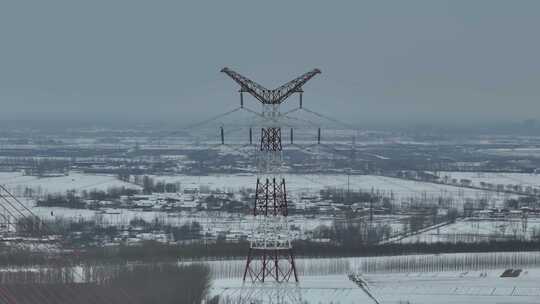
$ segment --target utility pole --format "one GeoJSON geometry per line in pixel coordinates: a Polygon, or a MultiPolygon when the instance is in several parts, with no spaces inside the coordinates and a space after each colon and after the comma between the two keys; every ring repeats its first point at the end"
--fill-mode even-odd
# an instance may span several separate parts
{"type": "Polygon", "coordinates": [[[373,220],[373,200],[374,200],[372,196],[370,199],[370,212],[369,216],[370,224],[370,228],[371,228],[373,220]]]}

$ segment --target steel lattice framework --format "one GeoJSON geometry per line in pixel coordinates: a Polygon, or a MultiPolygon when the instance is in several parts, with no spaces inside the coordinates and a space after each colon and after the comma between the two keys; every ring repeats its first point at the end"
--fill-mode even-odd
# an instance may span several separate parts
{"type": "Polygon", "coordinates": [[[249,93],[263,104],[282,104],[291,94],[302,92],[302,86],[313,77],[322,72],[318,69],[314,69],[296,78],[273,90],[268,89],[255,82],[226,67],[220,71],[226,74],[239,84],[242,92],[246,92],[249,93]]]}
{"type": "Polygon", "coordinates": [[[242,92],[247,92],[263,104],[263,110],[261,116],[266,118],[266,124],[261,128],[260,143],[258,151],[259,165],[255,197],[252,214],[255,219],[255,224],[250,239],[250,244],[243,278],[244,282],[249,278],[253,282],[264,282],[268,280],[280,283],[292,280],[298,283],[298,275],[296,267],[287,217],[288,213],[288,207],[286,185],[285,179],[279,176],[282,165],[282,147],[280,119],[280,105],[290,96],[295,93],[303,94],[302,86],[312,78],[322,72],[318,69],[314,69],[273,90],[272,91],[228,68],[224,68],[220,71],[225,73],[240,85],[241,99],[241,105],[243,106],[242,92]]]}

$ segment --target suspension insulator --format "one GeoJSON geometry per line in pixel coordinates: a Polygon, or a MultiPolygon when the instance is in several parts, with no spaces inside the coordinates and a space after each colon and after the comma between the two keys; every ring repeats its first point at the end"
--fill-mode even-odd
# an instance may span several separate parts
{"type": "Polygon", "coordinates": [[[244,108],[243,92],[241,90],[240,93],[240,108],[244,108]]]}
{"type": "Polygon", "coordinates": [[[252,133],[252,128],[249,128],[249,140],[250,146],[253,142],[252,133]]]}
{"type": "Polygon", "coordinates": [[[224,144],[224,131],[223,127],[220,127],[221,143],[223,146],[224,144]]]}
{"type": "Polygon", "coordinates": [[[317,143],[320,144],[321,142],[321,128],[318,128],[318,134],[317,143]]]}
{"type": "Polygon", "coordinates": [[[293,134],[294,136],[293,132],[293,128],[291,128],[290,131],[290,140],[291,146],[293,143],[293,139],[294,138],[293,134]]]}

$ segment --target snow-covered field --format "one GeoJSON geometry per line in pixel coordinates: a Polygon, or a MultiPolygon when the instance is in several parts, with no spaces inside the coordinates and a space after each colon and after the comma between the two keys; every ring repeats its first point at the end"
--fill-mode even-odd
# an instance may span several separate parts
{"type": "MultiPolygon", "coordinates": [[[[370,191],[377,191],[384,195],[395,198],[397,202],[406,201],[411,198],[435,199],[439,197],[453,197],[457,208],[468,198],[474,199],[487,198],[494,204],[498,205],[509,196],[492,192],[466,188],[400,179],[373,175],[356,175],[328,174],[321,175],[315,174],[286,174],[282,176],[286,181],[288,190],[293,193],[311,192],[330,187],[346,189],[349,183],[351,189],[370,191]]],[[[194,176],[179,175],[175,176],[154,176],[158,180],[163,180],[169,182],[179,183],[182,187],[195,188],[203,186],[213,189],[232,190],[238,190],[244,188],[255,188],[256,176],[249,174],[226,174],[228,175],[194,176]]]]}
{"type": "Polygon", "coordinates": [[[32,188],[38,191],[37,195],[45,194],[60,193],[64,193],[69,190],[74,190],[78,191],[98,189],[99,190],[106,190],[112,187],[122,187],[138,189],[139,186],[124,182],[119,180],[113,175],[86,174],[73,172],[66,176],[48,177],[39,178],[34,176],[26,176],[19,172],[0,172],[0,183],[9,189],[14,193],[22,192],[26,188],[32,188]]]}
{"type": "Polygon", "coordinates": [[[423,242],[427,243],[444,242],[456,243],[457,242],[466,242],[470,243],[475,242],[488,241],[494,239],[522,239],[529,240],[536,235],[540,235],[540,218],[528,218],[526,225],[520,218],[510,219],[480,219],[470,218],[465,220],[459,220],[455,223],[407,237],[398,241],[402,243],[410,243],[423,242]]]}
{"type": "Polygon", "coordinates": [[[494,185],[502,184],[503,185],[520,185],[524,188],[529,186],[535,188],[540,187],[540,174],[528,173],[499,173],[477,172],[440,172],[439,175],[442,178],[447,175],[450,179],[454,178],[458,180],[465,179],[471,180],[473,186],[481,187],[480,182],[495,184],[494,185]]]}
{"type": "Polygon", "coordinates": [[[287,304],[322,303],[343,303],[341,304],[373,303],[373,301],[357,286],[344,275],[330,275],[326,276],[315,276],[303,277],[300,284],[268,284],[262,285],[242,284],[241,279],[222,279],[214,281],[210,292],[211,296],[220,296],[220,303],[232,303],[245,304],[258,303],[287,304]]]}
{"type": "MultiPolygon", "coordinates": [[[[518,278],[500,278],[505,269],[481,271],[417,273],[371,274],[362,276],[367,283],[368,291],[380,304],[397,304],[401,303],[422,304],[466,304],[470,303],[487,304],[497,303],[536,304],[540,302],[540,268],[524,269],[518,278]]],[[[371,304],[376,302],[372,299],[358,286],[348,279],[347,275],[328,275],[326,276],[312,276],[302,277],[298,286],[292,286],[288,289],[276,287],[270,284],[266,289],[248,284],[242,286],[241,279],[222,279],[214,281],[211,291],[211,295],[219,295],[225,304],[228,300],[256,298],[261,299],[266,303],[302,303],[298,299],[310,303],[371,304]],[[290,302],[279,301],[278,293],[290,302]]]]}
{"type": "MultiPolygon", "coordinates": [[[[495,253],[491,254],[424,255],[403,257],[344,258],[340,259],[298,259],[297,264],[301,278],[300,286],[282,292],[267,286],[246,291],[240,282],[245,260],[208,262],[215,279],[211,293],[226,299],[232,299],[246,293],[274,299],[278,296],[291,299],[300,299],[309,303],[375,303],[359,286],[348,279],[347,274],[352,272],[361,274],[368,283],[370,291],[383,303],[440,303],[444,304],[465,303],[540,303],[540,253],[495,253]],[[500,278],[505,268],[518,267],[524,269],[520,276],[515,278],[500,278]]],[[[395,198],[397,202],[406,201],[410,198],[422,198],[453,197],[458,208],[468,198],[474,199],[487,197],[498,205],[509,196],[493,192],[369,175],[352,175],[348,179],[346,175],[313,175],[284,175],[293,199],[302,193],[315,191],[327,187],[346,188],[349,182],[351,189],[374,190],[395,198]]],[[[166,223],[177,225],[197,220],[207,229],[243,231],[249,228],[249,222],[239,215],[180,213],[173,216],[164,212],[115,209],[100,211],[34,207],[33,211],[43,218],[60,216],[67,218],[98,218],[105,223],[125,225],[132,219],[138,217],[151,221],[157,218],[166,223]]],[[[72,173],[68,176],[41,178],[25,176],[20,173],[0,173],[0,183],[16,192],[28,187],[41,189],[42,194],[79,190],[106,189],[114,186],[137,187],[117,180],[115,176],[72,173]]],[[[512,235],[522,228],[520,222],[513,223],[498,221],[460,221],[455,224],[443,227],[438,231],[427,232],[405,240],[412,242],[419,239],[446,240],[459,233],[484,235],[498,230],[504,235],[512,235]]],[[[180,183],[182,188],[193,188],[208,187],[212,189],[235,190],[254,187],[255,175],[180,176],[156,177],[156,179],[180,183]]],[[[452,178],[467,178],[477,182],[525,184],[530,185],[540,184],[540,178],[535,175],[479,175],[475,173],[460,173],[452,178]]],[[[291,222],[309,230],[320,224],[330,224],[331,220],[297,218],[291,215],[291,222]]],[[[528,229],[540,228],[540,221],[529,219],[528,229]]]]}
{"type": "MultiPolygon", "coordinates": [[[[292,195],[316,191],[329,187],[346,188],[348,184],[351,189],[370,191],[375,191],[389,197],[393,197],[398,202],[404,202],[411,198],[422,198],[428,200],[434,200],[440,197],[453,197],[456,207],[460,207],[467,198],[475,199],[482,198],[488,198],[492,204],[497,205],[509,196],[492,192],[444,185],[371,175],[353,175],[349,176],[338,174],[325,175],[311,174],[284,174],[288,190],[292,195]]],[[[82,191],[95,189],[104,190],[111,187],[122,187],[138,188],[138,186],[118,180],[114,175],[105,175],[87,174],[72,172],[67,176],[38,178],[33,176],[26,176],[18,172],[0,172],[0,183],[15,192],[21,192],[27,187],[37,189],[40,194],[53,193],[60,193],[70,190],[82,191]]],[[[197,188],[206,187],[214,189],[237,191],[243,188],[254,188],[256,177],[251,174],[228,174],[224,175],[198,176],[179,175],[175,176],[154,176],[155,180],[177,183],[183,188],[197,188]]],[[[535,175],[523,179],[528,183],[540,182],[540,178],[535,175]]]]}
{"type": "MultiPolygon", "coordinates": [[[[265,288],[247,283],[243,286],[240,274],[230,270],[225,272],[223,264],[233,264],[237,261],[217,262],[209,262],[215,278],[211,292],[212,295],[219,295],[224,303],[241,298],[245,300],[254,298],[262,299],[264,303],[301,303],[296,301],[300,299],[309,303],[375,303],[363,289],[364,288],[382,304],[391,303],[447,304],[468,303],[540,303],[540,253],[513,253],[454,254],[334,259],[297,259],[301,273],[299,285],[290,285],[286,289],[269,284],[265,288]],[[506,269],[522,269],[517,277],[500,277],[506,269]],[[349,279],[348,273],[355,273],[364,281],[361,288],[349,279]],[[290,302],[280,302],[277,294],[283,295],[290,302]],[[219,267],[222,276],[216,276],[216,271],[219,267]]],[[[238,261],[240,271],[243,263],[238,261]]]]}
{"type": "Polygon", "coordinates": [[[501,278],[500,276],[507,269],[500,269],[481,271],[415,273],[371,274],[364,276],[368,283],[372,292],[381,303],[400,303],[430,304],[434,303],[449,304],[476,303],[480,304],[503,303],[540,303],[540,268],[529,268],[523,270],[519,277],[513,278],[501,278]]]}
{"type": "MultiPolygon", "coordinates": [[[[143,219],[148,222],[152,222],[157,221],[163,224],[175,226],[180,226],[187,223],[198,222],[202,227],[204,232],[228,231],[242,233],[249,231],[252,227],[252,222],[247,216],[222,212],[218,213],[214,212],[209,213],[205,212],[185,212],[171,213],[160,211],[147,211],[128,209],[123,209],[109,208],[104,210],[72,209],[57,207],[31,207],[31,210],[39,217],[46,220],[53,220],[57,218],[74,221],[83,220],[97,220],[99,225],[108,226],[127,226],[132,219],[143,219]]],[[[324,225],[331,226],[333,220],[330,218],[305,218],[301,216],[288,216],[289,223],[297,227],[302,231],[311,230],[320,225],[324,225]]],[[[400,227],[396,224],[396,229],[400,227]]]]}
{"type": "Polygon", "coordinates": [[[494,148],[490,149],[482,149],[478,151],[488,154],[500,156],[529,157],[540,157],[540,149],[538,148],[494,148]]]}
{"type": "MultiPolygon", "coordinates": [[[[412,198],[429,202],[437,202],[439,197],[452,198],[454,207],[461,208],[463,203],[468,199],[489,198],[491,205],[500,205],[509,196],[493,192],[385,177],[370,175],[353,175],[349,176],[336,174],[330,175],[303,175],[287,174],[283,176],[286,180],[289,193],[289,199],[293,202],[299,202],[301,195],[315,192],[327,187],[346,188],[348,183],[351,189],[360,189],[366,191],[375,191],[392,198],[396,204],[407,202],[412,198]]],[[[223,213],[219,214],[209,214],[204,212],[171,214],[166,212],[119,209],[109,209],[100,211],[58,208],[52,207],[33,207],[33,211],[39,216],[46,219],[53,219],[57,217],[62,217],[66,219],[86,219],[98,217],[103,225],[127,225],[133,218],[141,218],[147,221],[159,220],[160,222],[177,226],[194,221],[201,223],[204,229],[210,229],[220,231],[240,232],[250,228],[250,224],[243,216],[223,213]]],[[[38,196],[50,193],[62,193],[68,190],[74,190],[78,191],[95,189],[104,190],[111,187],[122,187],[139,188],[135,185],[120,181],[113,175],[101,175],[72,172],[67,176],[38,178],[31,176],[26,176],[18,172],[2,173],[0,175],[0,184],[4,185],[19,197],[23,194],[26,187],[33,188],[38,196]]],[[[178,183],[182,189],[191,188],[204,188],[237,191],[243,188],[253,188],[257,176],[250,174],[228,174],[226,175],[196,176],[179,175],[175,176],[153,176],[157,180],[178,183]]],[[[331,225],[333,218],[323,218],[307,219],[303,217],[290,216],[290,223],[299,227],[301,231],[310,230],[322,224],[331,225]]],[[[393,223],[395,231],[401,229],[401,223],[397,221],[387,221],[393,223]]],[[[29,206],[33,205],[33,201],[28,201],[29,206]]],[[[506,233],[511,233],[512,227],[506,233]]],[[[430,238],[434,237],[425,233],[430,238]]]]}

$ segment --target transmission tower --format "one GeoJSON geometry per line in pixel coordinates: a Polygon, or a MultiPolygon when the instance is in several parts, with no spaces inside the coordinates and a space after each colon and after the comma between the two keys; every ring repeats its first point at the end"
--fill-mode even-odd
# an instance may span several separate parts
{"type": "MultiPolygon", "coordinates": [[[[295,93],[299,94],[301,109],[302,105],[302,85],[321,72],[317,69],[312,70],[273,90],[268,89],[228,68],[224,68],[220,71],[225,73],[240,85],[240,108],[244,107],[243,93],[248,93],[262,103],[262,114],[263,122],[260,132],[260,141],[258,145],[257,164],[258,171],[257,175],[255,197],[251,212],[254,218],[254,228],[250,236],[250,242],[243,279],[244,283],[248,279],[254,282],[274,281],[279,283],[293,281],[298,282],[298,277],[289,229],[288,217],[288,207],[286,181],[281,175],[283,165],[282,156],[282,141],[280,105],[290,96],[295,93]]],[[[250,143],[252,133],[250,128],[250,143]]]]}

